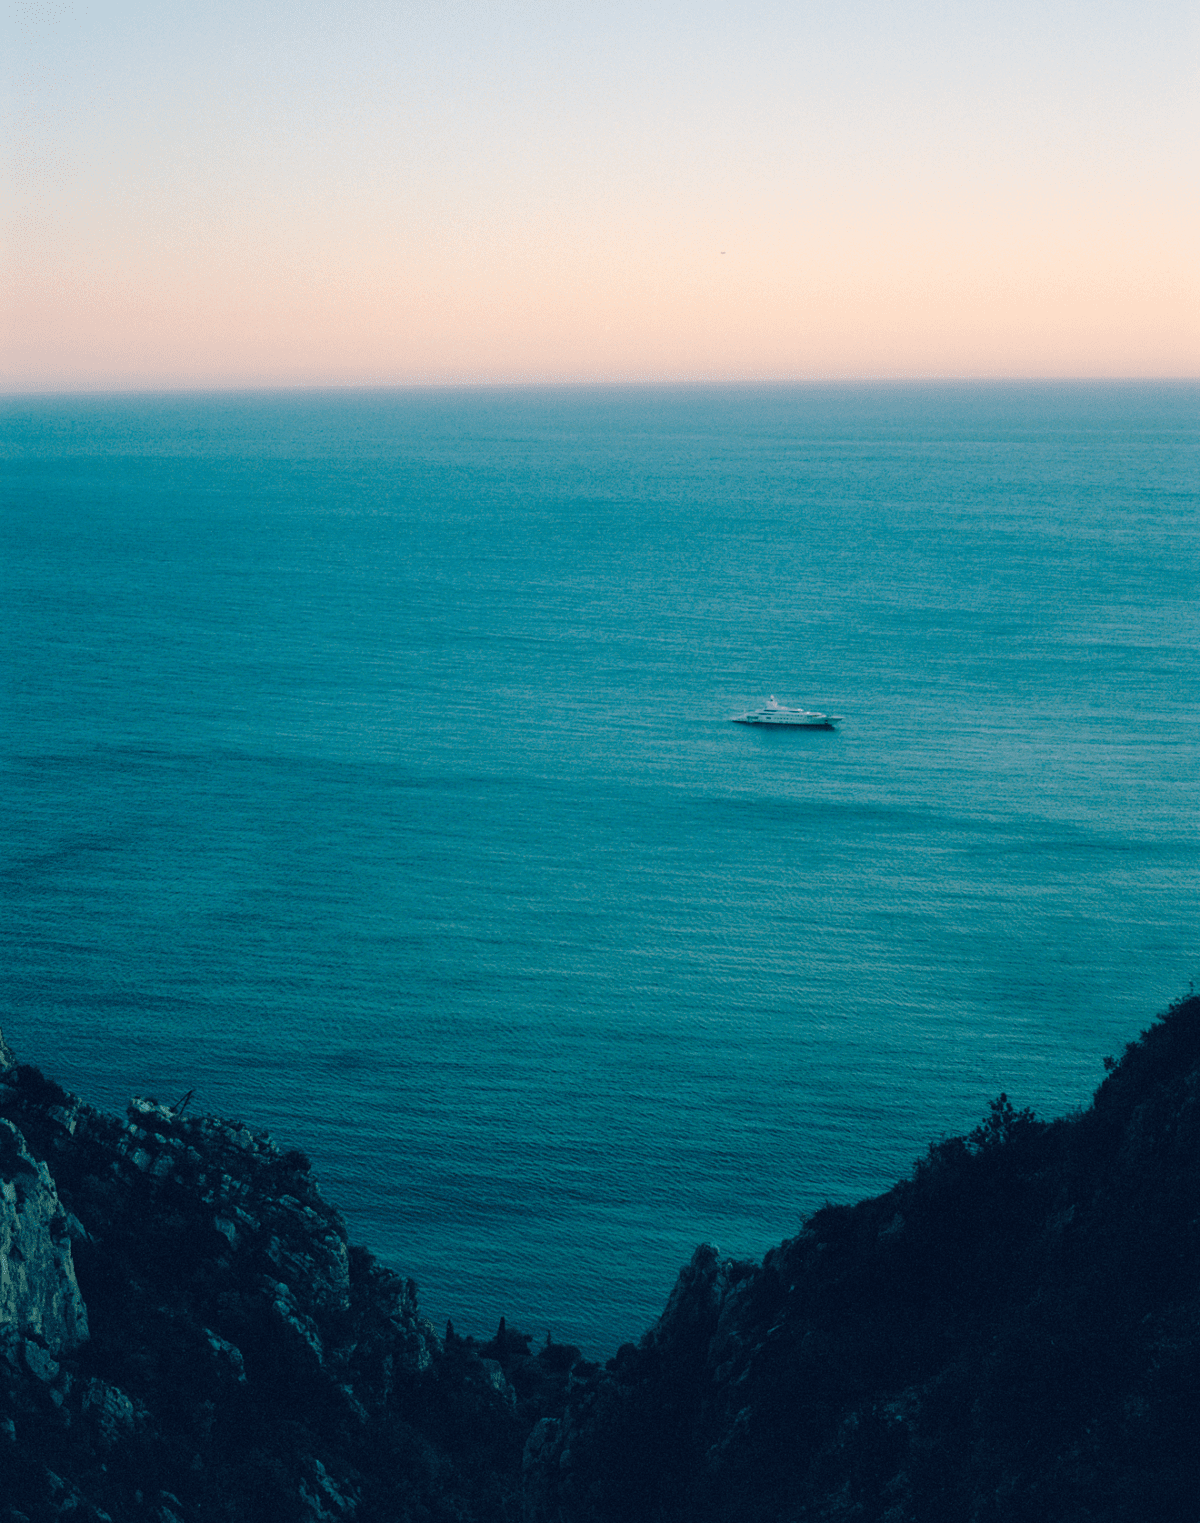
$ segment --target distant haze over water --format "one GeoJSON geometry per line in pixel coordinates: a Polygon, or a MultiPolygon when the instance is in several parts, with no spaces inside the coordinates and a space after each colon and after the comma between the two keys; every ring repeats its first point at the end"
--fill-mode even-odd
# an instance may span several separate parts
{"type": "Polygon", "coordinates": [[[757,1257],[820,1203],[884,1189],[936,1135],[969,1129],[999,1090],[1049,1116],[1087,1101],[1102,1064],[1197,976],[1200,385],[1096,384],[302,394],[9,399],[3,403],[5,1033],[18,1053],[96,1102],[119,1108],[135,1090],[242,1117],[305,1149],[355,1239],[419,1282],[428,1313],[485,1336],[499,1319],[604,1356],[647,1325],[697,1241],[757,1257]],[[759,731],[728,722],[768,696],[846,716],[837,732],[759,731]]]}

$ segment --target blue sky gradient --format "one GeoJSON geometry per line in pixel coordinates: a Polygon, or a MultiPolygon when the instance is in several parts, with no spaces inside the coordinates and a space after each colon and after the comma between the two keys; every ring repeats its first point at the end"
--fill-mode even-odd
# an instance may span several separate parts
{"type": "Polygon", "coordinates": [[[1025,3],[597,4],[102,4],[45,2],[7,10],[4,386],[9,391],[124,387],[943,376],[1194,376],[1200,372],[1200,126],[1197,7],[1171,0],[1134,4],[1025,3]]]}

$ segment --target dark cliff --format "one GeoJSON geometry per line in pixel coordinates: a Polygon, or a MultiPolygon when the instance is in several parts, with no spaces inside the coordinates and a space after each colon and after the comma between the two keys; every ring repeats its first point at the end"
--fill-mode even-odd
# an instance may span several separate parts
{"type": "Polygon", "coordinates": [[[658,1323],[601,1369],[560,1344],[531,1352],[529,1338],[503,1327],[487,1345],[436,1332],[419,1314],[415,1288],[348,1244],[343,1223],[312,1183],[306,1158],[243,1126],[135,1100],[123,1122],[82,1105],[33,1069],[9,1065],[0,1083],[0,1523],[60,1518],[199,1523],[215,1520],[500,1520],[530,1523],[761,1523],[859,1519],[896,1523],[1197,1519],[1200,1505],[1200,999],[1176,1004],[1111,1067],[1087,1111],[1047,1124],[999,1099],[973,1134],[933,1145],[908,1178],[877,1199],[820,1210],[760,1264],[722,1261],[710,1247],[696,1250],[658,1323]]]}
{"type": "Polygon", "coordinates": [[[699,1248],[656,1327],[569,1398],[566,1413],[541,1422],[527,1449],[527,1523],[587,1523],[636,1517],[671,1523],[843,1520],[1065,1523],[1069,1520],[1197,1520],[1200,1511],[1200,1000],[1189,997],[1127,1049],[1083,1114],[1047,1125],[999,1100],[974,1134],[933,1145],[909,1178],[878,1199],[820,1210],[760,1265],[719,1261],[713,1249],[699,1248]]]}
{"type": "Polygon", "coordinates": [[[415,1285],[381,1268],[365,1250],[347,1246],[345,1225],[316,1189],[303,1153],[280,1151],[262,1132],[211,1117],[190,1118],[151,1100],[134,1100],[123,1122],[81,1104],[32,1068],[11,1065],[0,1077],[0,1251],[0,1458],[0,1520],[54,1518],[249,1523],[518,1519],[522,1444],[539,1414],[561,1408],[578,1350],[550,1344],[531,1356],[528,1338],[505,1331],[488,1346],[437,1332],[418,1312],[415,1285]]]}

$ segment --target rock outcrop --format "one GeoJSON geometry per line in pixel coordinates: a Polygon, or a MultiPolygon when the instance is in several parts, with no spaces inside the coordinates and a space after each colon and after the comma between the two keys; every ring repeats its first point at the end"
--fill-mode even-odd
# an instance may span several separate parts
{"type": "Polygon", "coordinates": [[[82,1104],[32,1068],[12,1064],[0,1076],[0,1231],[10,1252],[0,1265],[0,1521],[61,1517],[159,1523],[342,1523],[362,1519],[478,1520],[518,1515],[522,1446],[533,1420],[528,1397],[560,1407],[568,1377],[510,1333],[498,1347],[438,1333],[420,1314],[415,1285],[380,1266],[365,1249],[349,1247],[344,1223],[313,1182],[307,1157],[238,1122],[183,1114],[152,1099],[134,1099],[123,1121],[82,1104]]]}
{"type": "Polygon", "coordinates": [[[50,1355],[62,1354],[84,1341],[88,1333],[86,1311],[74,1269],[68,1223],[47,1165],[32,1158],[22,1135],[12,1123],[0,1117],[0,1326],[9,1335],[33,1340],[50,1355]]]}

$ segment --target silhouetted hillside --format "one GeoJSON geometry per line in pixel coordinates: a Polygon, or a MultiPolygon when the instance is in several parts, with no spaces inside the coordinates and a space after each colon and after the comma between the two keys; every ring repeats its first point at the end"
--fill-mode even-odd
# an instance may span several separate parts
{"type": "Polygon", "coordinates": [[[1003,1095],[972,1136],[934,1144],[907,1179],[877,1199],[823,1209],[759,1265],[720,1262],[712,1249],[698,1249],[655,1328],[570,1399],[563,1418],[544,1421],[530,1443],[528,1523],[588,1523],[634,1517],[752,1523],[778,1519],[976,1520],[989,1523],[1200,1518],[1200,1000],[1189,997],[1125,1050],[1084,1114],[1047,1124],[1013,1110],[1003,1095]]]}
{"type": "Polygon", "coordinates": [[[697,1249],[656,1325],[600,1369],[564,1345],[539,1348],[503,1323],[488,1345],[437,1332],[420,1316],[415,1287],[347,1244],[344,1225],[311,1180],[307,1158],[242,1125],[134,1100],[124,1121],[82,1105],[32,1068],[8,1065],[0,1084],[0,1520],[103,1519],[124,1523],[446,1520],[509,1523],[797,1523],[815,1519],[901,1523],[1137,1523],[1200,1518],[1200,999],[1188,997],[1127,1048],[1084,1113],[1046,1124],[1000,1097],[971,1136],[937,1143],[890,1192],[852,1206],[825,1206],[759,1265],[697,1249]]]}

